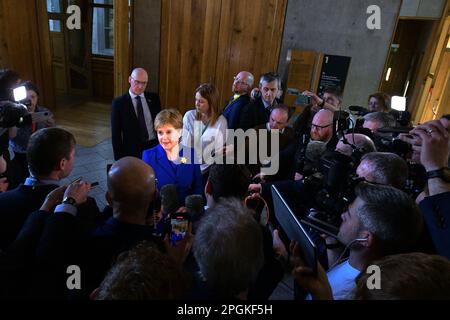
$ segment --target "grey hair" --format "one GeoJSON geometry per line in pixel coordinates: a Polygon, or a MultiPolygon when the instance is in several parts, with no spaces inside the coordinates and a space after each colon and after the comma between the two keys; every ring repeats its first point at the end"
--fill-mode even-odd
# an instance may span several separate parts
{"type": "Polygon", "coordinates": [[[373,167],[370,174],[374,182],[385,185],[390,185],[399,189],[404,189],[408,175],[408,166],[405,160],[399,156],[393,153],[383,152],[372,152],[366,154],[361,158],[361,162],[364,161],[368,161],[373,167]]]}
{"type": "Polygon", "coordinates": [[[423,228],[423,219],[420,211],[418,207],[411,197],[402,191],[390,186],[376,185],[368,183],[361,183],[355,188],[356,195],[365,203],[358,209],[358,214],[360,221],[360,230],[366,230],[372,233],[376,237],[378,254],[382,255],[402,253],[413,249],[417,243],[423,228]]]}
{"type": "Polygon", "coordinates": [[[380,124],[380,128],[391,127],[396,127],[396,121],[394,117],[390,114],[385,112],[371,112],[373,113],[369,113],[364,116],[364,120],[367,121],[375,122],[380,124]]]}
{"type": "Polygon", "coordinates": [[[259,225],[253,217],[252,212],[243,205],[242,201],[234,198],[221,199],[217,205],[210,209],[208,213],[201,221],[194,238],[193,249],[194,256],[199,266],[201,273],[210,287],[221,296],[230,298],[249,288],[256,278],[263,265],[264,260],[262,231],[259,225]]]}

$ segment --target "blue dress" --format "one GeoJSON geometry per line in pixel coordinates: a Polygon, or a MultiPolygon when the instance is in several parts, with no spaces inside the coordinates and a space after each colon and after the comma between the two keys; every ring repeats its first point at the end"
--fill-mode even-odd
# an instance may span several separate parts
{"type": "Polygon", "coordinates": [[[195,158],[193,149],[180,147],[179,159],[175,162],[170,161],[167,157],[165,152],[161,145],[157,145],[156,147],[143,151],[142,160],[151,166],[155,172],[157,183],[157,189],[160,190],[164,186],[170,184],[176,185],[178,199],[180,207],[185,205],[185,198],[189,195],[196,194],[203,195],[203,189],[202,178],[199,164],[194,163],[195,158]],[[183,154],[184,152],[190,154],[183,154]]]}

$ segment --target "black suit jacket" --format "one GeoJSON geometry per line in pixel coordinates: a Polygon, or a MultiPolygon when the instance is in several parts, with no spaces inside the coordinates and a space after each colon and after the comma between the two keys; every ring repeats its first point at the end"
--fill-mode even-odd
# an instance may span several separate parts
{"type": "Polygon", "coordinates": [[[30,186],[21,185],[16,189],[0,194],[0,249],[4,249],[10,245],[15,239],[29,215],[40,208],[40,207],[44,202],[46,195],[59,186],[56,185],[30,186]]]}
{"type": "MultiPolygon", "coordinates": [[[[145,146],[141,143],[138,119],[132,103],[131,97],[128,92],[122,96],[115,99],[112,104],[111,122],[112,140],[115,161],[126,156],[133,156],[138,158],[142,158],[142,151],[157,144],[157,139],[155,139],[145,146]]],[[[157,93],[144,92],[144,94],[147,101],[153,121],[158,113],[161,111],[160,99],[157,93]]]]}
{"type": "Polygon", "coordinates": [[[226,106],[223,112],[223,116],[227,119],[227,123],[228,129],[238,129],[240,124],[240,119],[242,112],[243,108],[250,103],[250,98],[248,94],[244,94],[246,95],[241,95],[239,98],[234,101],[233,100],[233,96],[230,100],[230,103],[226,106]]]}
{"type": "Polygon", "coordinates": [[[239,128],[242,128],[244,131],[269,122],[270,114],[270,110],[266,109],[263,102],[261,98],[252,101],[243,108],[240,120],[239,128]]]}
{"type": "MultiPolygon", "coordinates": [[[[279,134],[279,168],[277,174],[265,177],[266,181],[270,182],[280,180],[286,180],[293,179],[295,172],[294,163],[294,159],[296,148],[295,132],[293,128],[289,127],[285,127],[284,132],[279,134]]],[[[249,165],[248,167],[254,176],[255,175],[260,172],[261,167],[262,163],[259,163],[255,165],[249,165]]],[[[267,143],[266,148],[268,155],[272,156],[271,143],[271,135],[270,130],[267,135],[267,143]]],[[[255,127],[256,130],[267,130],[266,124],[255,127]]],[[[259,149],[260,147],[260,142],[259,135],[257,135],[257,144],[258,156],[260,153],[259,149]]],[[[248,151],[248,145],[247,148],[248,151]]]]}
{"type": "Polygon", "coordinates": [[[450,260],[450,192],[447,192],[436,195],[427,197],[420,202],[419,206],[424,217],[425,223],[430,235],[437,253],[439,255],[446,257],[450,260]]]}

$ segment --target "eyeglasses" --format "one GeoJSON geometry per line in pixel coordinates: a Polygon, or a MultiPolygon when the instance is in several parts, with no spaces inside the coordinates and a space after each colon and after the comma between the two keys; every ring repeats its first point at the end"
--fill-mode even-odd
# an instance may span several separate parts
{"type": "Polygon", "coordinates": [[[148,83],[147,81],[143,82],[144,81],[139,81],[132,77],[130,78],[138,85],[146,86],[148,83]]]}
{"type": "Polygon", "coordinates": [[[318,130],[324,129],[334,124],[332,124],[332,123],[330,124],[325,126],[321,126],[313,124],[312,123],[311,127],[313,130],[314,128],[318,130]]]}

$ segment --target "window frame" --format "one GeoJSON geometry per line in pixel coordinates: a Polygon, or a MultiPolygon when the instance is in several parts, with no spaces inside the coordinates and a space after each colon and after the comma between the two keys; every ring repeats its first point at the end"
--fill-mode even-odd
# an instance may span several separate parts
{"type": "MultiPolygon", "coordinates": [[[[113,30],[113,39],[114,41],[114,2],[113,0],[113,4],[104,4],[94,3],[94,0],[90,0],[89,3],[89,7],[91,19],[91,36],[90,34],[91,42],[90,48],[91,53],[91,57],[96,58],[108,59],[113,60],[114,58],[114,44],[113,42],[112,54],[110,55],[108,54],[94,53],[93,48],[93,42],[94,36],[93,38],[94,26],[94,12],[96,8],[110,9],[113,13],[113,24],[111,28],[107,28],[113,30]]],[[[106,31],[105,34],[105,41],[106,39],[106,31]]],[[[107,29],[105,28],[102,29],[106,30],[107,29]]]]}

